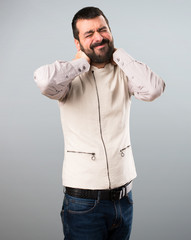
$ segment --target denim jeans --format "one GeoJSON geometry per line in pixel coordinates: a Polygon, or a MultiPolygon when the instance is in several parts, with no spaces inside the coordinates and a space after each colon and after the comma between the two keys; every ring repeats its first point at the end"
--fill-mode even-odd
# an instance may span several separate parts
{"type": "Polygon", "coordinates": [[[70,196],[66,194],[64,198],[63,205],[61,213],[61,217],[63,226],[64,236],[64,240],[129,240],[130,236],[132,224],[133,212],[133,207],[132,192],[130,191],[128,195],[119,200],[115,201],[107,200],[100,200],[98,196],[98,200],[78,198],[70,196]]]}

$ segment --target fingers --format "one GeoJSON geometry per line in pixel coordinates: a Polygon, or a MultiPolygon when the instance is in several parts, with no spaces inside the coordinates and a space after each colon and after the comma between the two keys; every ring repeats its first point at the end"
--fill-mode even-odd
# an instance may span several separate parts
{"type": "MultiPolygon", "coordinates": [[[[111,62],[112,65],[117,65],[113,59],[113,55],[112,55],[111,62]]],[[[114,53],[117,49],[115,47],[113,53],[114,55],[114,53]]]]}
{"type": "Polygon", "coordinates": [[[75,57],[75,59],[85,58],[90,64],[90,59],[84,52],[80,50],[81,51],[78,51],[75,57]]]}

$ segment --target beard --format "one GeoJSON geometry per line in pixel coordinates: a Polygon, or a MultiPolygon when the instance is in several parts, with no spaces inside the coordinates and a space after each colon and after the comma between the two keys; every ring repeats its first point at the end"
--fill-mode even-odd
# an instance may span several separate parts
{"type": "Polygon", "coordinates": [[[90,45],[90,49],[85,49],[80,42],[80,47],[83,52],[89,57],[92,63],[105,63],[110,62],[111,59],[114,51],[114,44],[113,40],[111,41],[107,40],[109,39],[104,39],[99,43],[95,43],[90,45]],[[104,47],[97,50],[100,53],[96,53],[95,51],[95,47],[103,45],[104,43],[105,45],[104,47]]]}

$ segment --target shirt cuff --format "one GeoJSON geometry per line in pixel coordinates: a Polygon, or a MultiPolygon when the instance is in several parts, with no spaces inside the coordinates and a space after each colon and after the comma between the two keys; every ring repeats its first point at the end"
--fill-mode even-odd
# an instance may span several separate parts
{"type": "Polygon", "coordinates": [[[70,61],[69,62],[78,73],[79,74],[83,73],[84,72],[88,72],[90,68],[90,64],[88,62],[85,58],[80,58],[82,59],[78,59],[70,61]]]}

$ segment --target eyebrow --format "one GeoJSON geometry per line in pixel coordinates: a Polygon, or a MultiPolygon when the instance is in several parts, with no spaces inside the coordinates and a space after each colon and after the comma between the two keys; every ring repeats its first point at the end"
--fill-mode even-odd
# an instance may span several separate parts
{"type": "Polygon", "coordinates": [[[103,30],[108,28],[105,26],[104,26],[100,28],[99,27],[98,32],[103,30]]]}
{"type": "Polygon", "coordinates": [[[90,30],[86,32],[85,31],[84,36],[95,32],[92,30],[90,30]]]}

